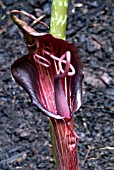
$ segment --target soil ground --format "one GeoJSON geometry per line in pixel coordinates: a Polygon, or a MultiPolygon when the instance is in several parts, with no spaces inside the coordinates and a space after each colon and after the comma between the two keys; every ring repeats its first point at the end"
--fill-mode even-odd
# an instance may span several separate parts
{"type": "MultiPolygon", "coordinates": [[[[80,0],[76,1],[70,0],[67,30],[67,41],[76,43],[83,61],[85,77],[83,83],[83,104],[79,111],[74,115],[75,121],[75,129],[80,139],[78,144],[79,162],[81,170],[114,170],[114,90],[114,23],[114,1],[109,0],[80,0]]],[[[38,110],[32,105],[28,96],[22,88],[12,79],[10,69],[13,62],[18,58],[27,53],[26,47],[24,43],[22,34],[12,21],[9,15],[11,10],[16,9],[26,11],[38,17],[45,14],[44,20],[49,26],[51,9],[51,0],[25,0],[27,1],[19,0],[0,0],[0,17],[1,21],[0,28],[0,170],[17,170],[15,169],[24,170],[55,170],[51,149],[51,146],[48,122],[48,119],[38,110]]],[[[34,28],[39,32],[48,32],[49,30],[37,23],[34,28]]],[[[28,18],[23,16],[22,19],[28,21],[28,18]]]]}

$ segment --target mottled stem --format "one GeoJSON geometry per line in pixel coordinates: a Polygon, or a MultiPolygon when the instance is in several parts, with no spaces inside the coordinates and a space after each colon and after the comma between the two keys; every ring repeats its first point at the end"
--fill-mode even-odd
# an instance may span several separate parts
{"type": "MultiPolygon", "coordinates": [[[[53,154],[57,170],[78,170],[78,162],[77,147],[78,137],[75,132],[74,129],[74,119],[73,116],[69,122],[65,122],[64,120],[60,120],[52,119],[50,122],[50,131],[52,144],[53,150],[53,154]]],[[[68,0],[53,0],[51,18],[50,29],[50,33],[54,36],[58,38],[65,39],[66,37],[66,26],[67,16],[68,4],[68,0]]]]}
{"type": "Polygon", "coordinates": [[[52,35],[62,39],[65,39],[66,37],[66,24],[67,18],[68,4],[68,0],[53,0],[52,8],[51,19],[50,28],[50,32],[52,35]]]}

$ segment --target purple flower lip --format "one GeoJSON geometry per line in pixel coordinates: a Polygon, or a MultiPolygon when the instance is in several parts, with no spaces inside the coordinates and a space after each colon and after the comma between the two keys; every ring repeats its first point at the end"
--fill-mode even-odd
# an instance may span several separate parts
{"type": "Polygon", "coordinates": [[[59,84],[59,79],[62,79],[66,77],[67,76],[73,76],[75,74],[75,70],[73,66],[70,64],[71,56],[70,51],[68,51],[60,57],[60,58],[53,55],[49,52],[45,50],[42,50],[42,52],[43,56],[40,55],[35,52],[33,55],[33,58],[35,62],[36,62],[38,66],[39,64],[47,68],[48,70],[48,67],[51,67],[51,63],[46,57],[47,54],[52,59],[54,60],[54,64],[56,72],[56,75],[54,77],[54,81],[57,83],[54,83],[55,95],[55,103],[56,107],[55,105],[57,111],[53,112],[56,114],[59,113],[60,116],[66,118],[66,119],[70,119],[70,111],[68,105],[66,101],[65,94],[66,92],[67,94],[67,88],[65,83],[65,92],[64,94],[63,90],[60,83],[59,84]],[[62,67],[62,63],[66,64],[65,65],[65,71],[62,67]],[[69,73],[70,68],[71,70],[69,73]],[[65,112],[65,116],[64,114],[65,112]]]}
{"type": "Polygon", "coordinates": [[[25,12],[14,10],[16,11],[12,11],[11,16],[13,20],[23,32],[26,43],[29,51],[27,55],[21,58],[16,60],[12,66],[12,74],[15,80],[26,90],[30,97],[33,104],[34,104],[47,116],[51,118],[60,119],[70,120],[73,114],[78,110],[81,105],[82,88],[83,70],[82,63],[76,46],[72,42],[71,44],[63,40],[54,37],[50,34],[42,33],[38,33],[32,28],[15,16],[18,12],[20,14],[24,14],[36,20],[38,20],[35,17],[25,12]]]}

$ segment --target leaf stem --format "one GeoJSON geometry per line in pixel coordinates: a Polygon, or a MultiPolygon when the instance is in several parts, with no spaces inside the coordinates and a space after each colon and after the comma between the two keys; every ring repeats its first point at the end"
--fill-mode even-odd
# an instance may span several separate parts
{"type": "MultiPolygon", "coordinates": [[[[65,39],[66,39],[66,27],[67,17],[68,5],[68,1],[70,0],[53,0],[52,7],[51,15],[50,28],[50,34],[51,34],[56,37],[58,38],[65,39]]],[[[56,170],[58,170],[58,167],[56,157],[54,145],[54,141],[53,132],[52,128],[53,128],[51,120],[49,123],[50,129],[50,133],[52,145],[52,149],[53,157],[55,162],[56,170]]]]}
{"type": "Polygon", "coordinates": [[[54,36],[58,38],[65,39],[66,37],[66,25],[67,17],[68,5],[68,1],[70,0],[53,0],[52,9],[51,17],[50,28],[50,33],[54,36]]]}

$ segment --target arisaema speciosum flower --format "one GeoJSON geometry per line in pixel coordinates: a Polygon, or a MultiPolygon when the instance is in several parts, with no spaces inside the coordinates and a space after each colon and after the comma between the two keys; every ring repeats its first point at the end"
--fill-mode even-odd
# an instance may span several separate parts
{"type": "Polygon", "coordinates": [[[14,78],[26,91],[29,95],[33,104],[37,106],[45,115],[49,117],[52,122],[54,128],[53,133],[54,131],[54,138],[58,139],[58,143],[55,141],[55,148],[57,151],[57,156],[60,157],[59,163],[61,160],[64,168],[64,164],[67,164],[68,170],[72,170],[68,167],[73,167],[70,162],[74,155],[74,160],[73,164],[75,164],[77,160],[76,157],[76,151],[77,141],[78,137],[73,129],[74,124],[73,119],[73,114],[78,110],[81,105],[82,81],[83,77],[82,64],[77,48],[74,44],[52,36],[51,34],[45,33],[39,33],[30,27],[24,22],[17,18],[15,14],[24,14],[29,16],[37,21],[35,17],[27,13],[14,10],[11,13],[11,17],[13,20],[23,32],[25,40],[28,50],[28,54],[16,60],[12,66],[11,71],[14,78]],[[68,161],[64,161],[64,157],[68,155],[68,152],[71,152],[70,156],[68,156],[68,161]]]}

